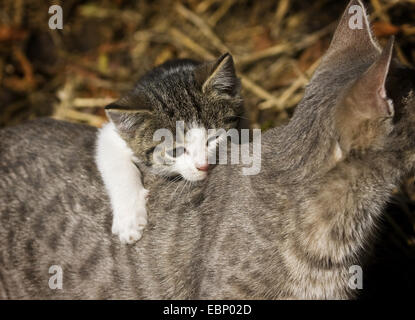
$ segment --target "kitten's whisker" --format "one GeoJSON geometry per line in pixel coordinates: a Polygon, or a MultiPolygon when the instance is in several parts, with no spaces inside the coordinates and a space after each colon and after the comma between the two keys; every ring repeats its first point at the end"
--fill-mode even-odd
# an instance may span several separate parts
{"type": "Polygon", "coordinates": [[[169,182],[166,186],[167,187],[168,187],[172,184],[180,180],[181,178],[182,177],[178,176],[176,177],[169,182]]]}
{"type": "Polygon", "coordinates": [[[179,187],[180,187],[180,182],[174,191],[173,191],[170,201],[171,201],[179,187]]]}
{"type": "Polygon", "coordinates": [[[186,201],[188,197],[189,198],[191,193],[190,190],[191,192],[194,183],[191,181],[189,181],[189,192],[187,192],[186,201]]]}
{"type": "Polygon", "coordinates": [[[179,199],[182,194],[189,181],[187,180],[186,180],[178,196],[179,199]]]}

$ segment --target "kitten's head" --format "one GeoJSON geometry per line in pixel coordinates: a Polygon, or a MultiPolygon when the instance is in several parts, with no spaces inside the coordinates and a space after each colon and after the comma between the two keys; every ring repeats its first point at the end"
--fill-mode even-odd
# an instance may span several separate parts
{"type": "Polygon", "coordinates": [[[304,99],[294,114],[292,127],[307,128],[310,144],[310,154],[319,149],[320,157],[331,157],[331,164],[354,156],[367,162],[373,154],[393,155],[394,158],[402,159],[402,165],[407,168],[415,165],[415,100],[411,91],[415,90],[415,71],[403,66],[393,58],[394,39],[392,37],[383,49],[378,44],[371,31],[365,9],[360,1],[354,0],[349,3],[336,30],[329,48],[307,87],[304,99]]]}
{"type": "Polygon", "coordinates": [[[155,68],[140,79],[134,90],[129,93],[118,101],[106,107],[107,115],[140,161],[157,173],[166,176],[180,176],[191,181],[203,180],[207,175],[208,167],[208,153],[215,149],[219,138],[215,135],[209,136],[208,129],[226,129],[236,127],[243,112],[242,99],[240,93],[240,81],[236,76],[233,60],[231,54],[223,54],[217,61],[201,63],[186,59],[169,61],[155,68]],[[163,160],[153,156],[153,152],[161,142],[154,139],[154,135],[158,129],[165,129],[172,134],[173,143],[162,151],[163,160]],[[184,131],[177,131],[178,124],[184,131]]]}

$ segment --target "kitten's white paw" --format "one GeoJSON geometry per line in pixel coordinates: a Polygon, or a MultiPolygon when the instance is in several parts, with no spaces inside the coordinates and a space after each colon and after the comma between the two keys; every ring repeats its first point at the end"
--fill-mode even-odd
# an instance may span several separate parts
{"type": "Polygon", "coordinates": [[[147,224],[147,214],[144,207],[142,208],[140,214],[131,214],[126,216],[121,219],[114,219],[112,229],[112,233],[119,236],[121,243],[131,244],[141,239],[142,235],[144,229],[147,224]]]}
{"type": "Polygon", "coordinates": [[[124,244],[132,244],[141,239],[142,235],[142,231],[139,231],[135,229],[125,228],[125,229],[120,231],[118,235],[121,243],[124,244]]]}
{"type": "Polygon", "coordinates": [[[147,224],[146,198],[149,190],[144,189],[141,194],[141,199],[138,209],[137,207],[132,209],[128,212],[124,212],[121,214],[118,212],[114,212],[114,216],[112,229],[112,233],[119,236],[121,243],[127,244],[131,244],[141,239],[144,229],[147,224]]]}

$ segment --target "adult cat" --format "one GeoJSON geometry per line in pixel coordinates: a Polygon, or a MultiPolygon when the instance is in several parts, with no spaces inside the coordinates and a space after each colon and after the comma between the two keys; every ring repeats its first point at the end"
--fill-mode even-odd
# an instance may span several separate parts
{"type": "Polygon", "coordinates": [[[329,49],[315,73],[291,121],[287,126],[267,131],[262,138],[262,172],[256,176],[241,175],[241,166],[219,165],[214,168],[201,188],[195,188],[172,204],[168,197],[176,186],[167,185],[157,177],[145,174],[146,183],[159,191],[150,197],[148,204],[151,212],[147,233],[134,246],[121,246],[111,240],[111,208],[94,164],[94,143],[96,130],[90,127],[47,120],[39,120],[23,126],[2,130],[0,134],[1,153],[0,158],[0,249],[0,296],[4,298],[176,298],[350,298],[355,294],[348,284],[350,265],[361,264],[364,259],[363,249],[369,249],[376,222],[391,192],[403,175],[413,170],[415,157],[415,103],[413,95],[409,95],[411,71],[391,63],[392,41],[381,53],[370,32],[369,23],[364,15],[363,29],[349,29],[350,6],[358,6],[364,11],[360,1],[351,1],[339,24],[329,49]],[[51,265],[62,267],[63,289],[51,289],[48,285],[51,265]],[[387,98],[384,85],[388,73],[387,91],[393,102],[387,98]]]}

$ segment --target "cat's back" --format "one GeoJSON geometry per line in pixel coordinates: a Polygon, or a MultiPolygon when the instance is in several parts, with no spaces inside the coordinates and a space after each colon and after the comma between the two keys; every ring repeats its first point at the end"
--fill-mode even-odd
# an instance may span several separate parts
{"type": "Polygon", "coordinates": [[[87,139],[88,133],[95,134],[97,130],[93,127],[86,125],[53,119],[45,117],[32,120],[22,124],[1,128],[0,135],[2,139],[1,144],[3,146],[11,142],[15,143],[18,141],[22,142],[27,141],[37,143],[32,139],[28,139],[28,135],[40,139],[44,138],[47,139],[53,137],[69,138],[82,135],[87,139]]]}
{"type": "Polygon", "coordinates": [[[10,208],[11,197],[31,205],[44,205],[50,201],[50,197],[56,196],[57,192],[65,190],[69,192],[71,187],[85,191],[91,187],[99,187],[100,179],[94,161],[96,129],[85,125],[76,124],[45,118],[29,122],[25,124],[0,130],[0,174],[1,178],[0,183],[0,209],[10,208]],[[31,204],[30,199],[32,194],[36,197],[31,204]],[[41,198],[42,194],[46,198],[41,198]]]}
{"type": "MultiPolygon", "coordinates": [[[[84,270],[84,281],[89,277],[90,264],[98,263],[102,254],[95,249],[99,240],[103,246],[109,233],[105,228],[110,226],[110,215],[107,198],[103,190],[94,162],[94,156],[96,129],[87,126],[48,119],[39,119],[20,126],[11,127],[0,130],[0,298],[65,297],[70,291],[72,297],[77,294],[64,286],[63,290],[52,290],[49,285],[50,278],[59,267],[63,272],[64,284],[75,283],[68,280],[68,275],[84,270]],[[97,239],[96,234],[102,235],[102,239],[97,239]],[[94,253],[95,257],[88,259],[94,253]]],[[[88,289],[77,283],[79,296],[88,297],[88,289]]]]}
{"type": "Polygon", "coordinates": [[[52,160],[57,163],[63,158],[58,155],[71,155],[75,158],[80,159],[84,159],[93,157],[96,132],[95,128],[89,126],[61,121],[48,118],[41,118],[21,125],[4,128],[0,130],[0,167],[4,174],[10,172],[5,167],[12,169],[19,166],[24,165],[28,168],[35,165],[39,166],[43,163],[48,163],[52,160]],[[86,150],[91,152],[83,152],[86,150]]]}

